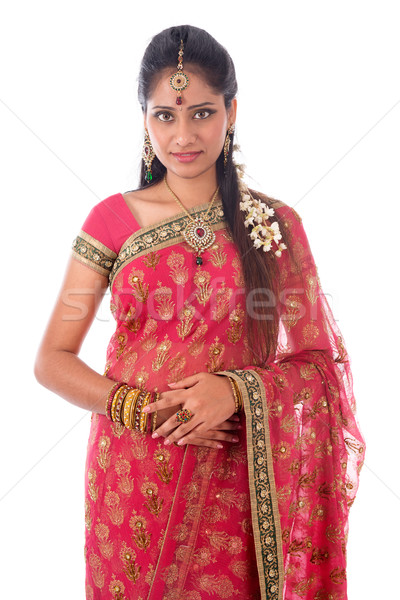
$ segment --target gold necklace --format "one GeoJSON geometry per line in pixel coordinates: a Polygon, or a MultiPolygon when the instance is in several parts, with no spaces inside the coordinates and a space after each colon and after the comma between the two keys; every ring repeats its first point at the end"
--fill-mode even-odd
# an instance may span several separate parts
{"type": "Polygon", "coordinates": [[[198,216],[194,219],[192,216],[183,205],[177,196],[176,196],[167,183],[166,176],[164,176],[164,182],[170,194],[184,210],[191,220],[184,231],[184,236],[188,244],[197,251],[196,263],[199,267],[203,264],[203,260],[201,254],[215,242],[215,234],[206,220],[212,206],[219,190],[219,185],[217,188],[210,203],[207,211],[203,217],[198,216]]]}

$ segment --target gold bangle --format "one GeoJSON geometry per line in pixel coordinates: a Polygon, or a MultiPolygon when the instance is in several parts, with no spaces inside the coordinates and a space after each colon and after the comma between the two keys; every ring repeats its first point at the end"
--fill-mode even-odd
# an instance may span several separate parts
{"type": "Polygon", "coordinates": [[[131,406],[134,398],[133,395],[127,395],[127,396],[124,403],[123,411],[121,411],[121,416],[122,416],[121,420],[125,427],[129,428],[129,419],[131,406]]]}
{"type": "Polygon", "coordinates": [[[235,388],[237,393],[238,401],[238,412],[240,412],[243,408],[243,400],[241,392],[239,388],[239,386],[236,380],[233,380],[235,388]]]}
{"type": "MultiPolygon", "coordinates": [[[[147,431],[147,423],[148,421],[149,413],[143,413],[142,411],[142,415],[144,415],[143,423],[141,431],[144,433],[147,431]]],[[[151,403],[152,396],[152,392],[148,392],[148,394],[144,400],[144,401],[142,405],[142,409],[151,403]]]]}
{"type": "Polygon", "coordinates": [[[135,421],[134,417],[135,415],[137,400],[141,393],[141,389],[135,388],[132,394],[132,403],[131,403],[129,415],[127,423],[126,422],[126,427],[131,430],[134,429],[134,425],[135,421]]]}
{"type": "Polygon", "coordinates": [[[229,381],[230,381],[234,397],[235,408],[234,413],[239,413],[242,407],[243,402],[242,404],[241,396],[240,392],[234,379],[228,376],[229,381]]]}
{"type": "Polygon", "coordinates": [[[237,411],[238,405],[237,398],[236,389],[234,385],[233,380],[231,377],[227,376],[228,379],[230,383],[234,398],[235,409],[234,412],[235,414],[237,411]]]}
{"type": "Polygon", "coordinates": [[[151,396],[151,392],[147,392],[145,397],[141,405],[140,414],[140,425],[139,430],[143,433],[147,432],[146,431],[147,425],[148,413],[143,413],[143,408],[149,404],[150,404],[151,396]]]}
{"type": "Polygon", "coordinates": [[[239,406],[237,393],[235,383],[233,379],[231,379],[231,383],[234,395],[235,410],[234,413],[238,413],[239,410],[239,406]]]}
{"type": "Polygon", "coordinates": [[[143,401],[147,394],[146,390],[144,390],[140,389],[140,393],[137,399],[134,416],[134,429],[140,431],[141,412],[141,408],[143,401]]]}
{"type": "MultiPolygon", "coordinates": [[[[153,433],[157,427],[157,411],[155,411],[152,416],[151,429],[151,433],[153,433]]],[[[159,392],[156,392],[154,402],[156,402],[159,400],[160,394],[159,392]]]]}
{"type": "Polygon", "coordinates": [[[153,433],[157,428],[157,411],[155,411],[152,416],[152,420],[151,433],[153,433]]]}
{"type": "Polygon", "coordinates": [[[128,427],[129,423],[130,406],[135,396],[135,388],[129,387],[125,395],[120,411],[120,422],[126,427],[128,427]]]}
{"type": "Polygon", "coordinates": [[[115,422],[119,422],[118,423],[122,422],[121,418],[121,414],[124,401],[127,392],[129,388],[129,386],[125,385],[118,393],[118,398],[115,410],[115,422]]]}
{"type": "Polygon", "coordinates": [[[114,396],[111,408],[111,415],[112,421],[116,422],[116,414],[117,406],[121,392],[126,389],[127,385],[125,384],[124,384],[117,390],[114,396]]]}
{"type": "Polygon", "coordinates": [[[123,391],[121,393],[118,400],[115,413],[115,418],[116,422],[121,423],[123,423],[123,419],[125,402],[129,393],[132,388],[131,387],[127,385],[123,391]]]}

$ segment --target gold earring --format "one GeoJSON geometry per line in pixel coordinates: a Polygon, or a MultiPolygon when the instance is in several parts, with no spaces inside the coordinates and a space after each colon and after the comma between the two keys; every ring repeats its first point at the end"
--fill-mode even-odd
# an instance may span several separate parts
{"type": "Polygon", "coordinates": [[[151,169],[152,165],[155,155],[147,129],[145,129],[145,135],[142,153],[142,157],[146,166],[146,172],[145,177],[146,183],[150,183],[153,178],[151,169]]]}
{"type": "Polygon", "coordinates": [[[225,141],[224,146],[224,166],[226,167],[231,142],[231,138],[230,136],[234,133],[235,129],[235,125],[233,123],[229,128],[227,132],[225,141]]]}

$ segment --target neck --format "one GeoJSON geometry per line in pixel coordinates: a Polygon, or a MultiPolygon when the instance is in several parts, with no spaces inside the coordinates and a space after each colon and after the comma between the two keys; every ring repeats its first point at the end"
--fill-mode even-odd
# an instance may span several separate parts
{"type": "Polygon", "coordinates": [[[183,178],[170,171],[167,171],[166,178],[168,184],[171,189],[183,204],[185,208],[189,208],[210,202],[217,188],[216,168],[194,178],[183,178]]]}

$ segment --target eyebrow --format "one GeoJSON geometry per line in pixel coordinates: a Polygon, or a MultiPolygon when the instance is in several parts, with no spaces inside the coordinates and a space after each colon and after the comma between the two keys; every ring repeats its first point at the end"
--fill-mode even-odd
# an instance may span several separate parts
{"type": "MultiPolygon", "coordinates": [[[[204,102],[204,103],[188,106],[187,109],[190,110],[197,108],[199,108],[212,105],[215,106],[215,103],[211,102],[204,102]]],[[[159,105],[152,107],[152,110],[159,109],[174,111],[176,110],[176,108],[168,106],[159,105]]]]}

